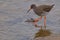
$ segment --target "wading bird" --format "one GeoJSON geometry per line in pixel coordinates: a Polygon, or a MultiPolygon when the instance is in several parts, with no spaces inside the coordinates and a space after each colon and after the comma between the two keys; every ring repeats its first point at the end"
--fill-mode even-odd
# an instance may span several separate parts
{"type": "Polygon", "coordinates": [[[28,13],[32,8],[35,13],[36,14],[41,17],[34,19],[34,22],[33,22],[35,26],[37,26],[36,22],[38,22],[40,18],[41,21],[42,17],[44,17],[44,26],[46,29],[46,14],[47,16],[48,12],[51,12],[49,11],[53,8],[54,4],[52,5],[43,5],[37,6],[34,4],[33,3],[30,7],[30,9],[26,12],[28,13]]]}

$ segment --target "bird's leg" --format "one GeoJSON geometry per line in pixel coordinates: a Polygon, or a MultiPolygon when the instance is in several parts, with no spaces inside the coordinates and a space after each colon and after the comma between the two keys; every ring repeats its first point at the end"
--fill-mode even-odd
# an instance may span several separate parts
{"type": "Polygon", "coordinates": [[[40,16],[40,21],[42,18],[42,16],[40,16]]]}
{"type": "Polygon", "coordinates": [[[34,19],[34,22],[33,23],[35,27],[37,27],[37,23],[39,20],[39,18],[34,19]]]}
{"type": "Polygon", "coordinates": [[[41,21],[42,17],[41,15],[40,17],[35,19],[33,23],[37,28],[37,24],[36,24],[39,20],[40,19],[41,21]]]}
{"type": "MultiPolygon", "coordinates": [[[[40,16],[40,21],[42,18],[42,16],[40,16]]],[[[42,25],[40,25],[41,27],[42,30],[42,25]]]]}
{"type": "Polygon", "coordinates": [[[46,16],[44,16],[44,26],[46,30],[46,16]]]}

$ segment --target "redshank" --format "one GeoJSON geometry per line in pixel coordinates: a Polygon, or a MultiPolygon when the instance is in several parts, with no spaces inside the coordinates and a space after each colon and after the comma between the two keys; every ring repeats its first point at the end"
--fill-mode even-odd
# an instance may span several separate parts
{"type": "Polygon", "coordinates": [[[33,22],[35,26],[37,26],[36,22],[38,22],[40,18],[41,21],[42,17],[44,17],[44,26],[46,29],[46,14],[47,16],[48,12],[51,12],[49,11],[53,8],[54,4],[52,5],[43,5],[37,6],[34,4],[33,3],[30,7],[30,9],[26,12],[28,13],[32,8],[35,13],[36,14],[41,17],[34,19],[34,22],[33,22]]]}

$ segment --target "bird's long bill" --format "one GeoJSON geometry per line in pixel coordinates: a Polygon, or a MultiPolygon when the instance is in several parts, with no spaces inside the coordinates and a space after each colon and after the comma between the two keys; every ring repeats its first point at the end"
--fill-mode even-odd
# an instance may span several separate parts
{"type": "Polygon", "coordinates": [[[31,9],[31,8],[26,12],[28,13],[31,9]]]}

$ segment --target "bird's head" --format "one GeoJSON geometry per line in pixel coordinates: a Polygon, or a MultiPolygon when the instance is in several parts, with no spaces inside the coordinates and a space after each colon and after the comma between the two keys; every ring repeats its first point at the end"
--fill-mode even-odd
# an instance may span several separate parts
{"type": "Polygon", "coordinates": [[[27,11],[27,14],[30,10],[35,8],[36,6],[37,5],[33,4],[29,7],[31,8],[27,11]]]}

